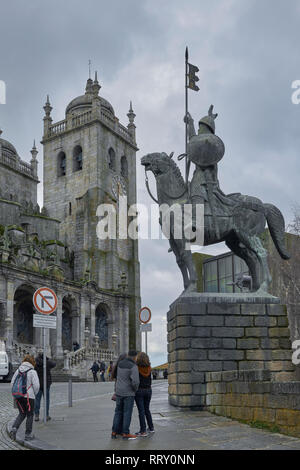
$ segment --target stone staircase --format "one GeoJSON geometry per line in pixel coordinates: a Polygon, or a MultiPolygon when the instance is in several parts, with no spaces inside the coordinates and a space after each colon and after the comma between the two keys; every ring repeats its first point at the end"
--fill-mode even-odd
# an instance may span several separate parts
{"type": "Polygon", "coordinates": [[[68,382],[71,378],[72,380],[72,382],[86,382],[86,379],[80,378],[80,377],[76,375],[73,375],[68,371],[61,370],[54,368],[51,374],[52,376],[52,382],[54,383],[61,382],[68,382]]]}

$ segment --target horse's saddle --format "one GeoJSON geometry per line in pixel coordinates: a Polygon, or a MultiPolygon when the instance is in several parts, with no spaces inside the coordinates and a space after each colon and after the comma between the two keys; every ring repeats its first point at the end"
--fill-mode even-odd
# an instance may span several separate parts
{"type": "Polygon", "coordinates": [[[264,210],[262,202],[257,198],[240,194],[242,193],[233,193],[226,195],[217,186],[210,192],[206,187],[203,193],[204,205],[204,216],[227,217],[232,217],[236,211],[245,209],[249,209],[262,212],[264,210]]]}

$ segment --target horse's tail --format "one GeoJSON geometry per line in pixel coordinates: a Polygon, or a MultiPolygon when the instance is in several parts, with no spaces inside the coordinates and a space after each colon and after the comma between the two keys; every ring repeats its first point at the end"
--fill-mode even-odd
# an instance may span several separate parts
{"type": "Polygon", "coordinates": [[[271,204],[264,204],[265,214],[272,239],[282,259],[286,260],[290,258],[290,254],[288,252],[285,247],[285,237],[284,239],[285,231],[285,225],[283,216],[280,210],[275,206],[271,204]]]}

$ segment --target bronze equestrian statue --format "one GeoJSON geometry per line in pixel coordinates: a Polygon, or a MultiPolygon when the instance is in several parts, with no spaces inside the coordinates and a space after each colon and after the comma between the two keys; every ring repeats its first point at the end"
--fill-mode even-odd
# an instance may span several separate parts
{"type": "MultiPolygon", "coordinates": [[[[191,163],[195,164],[194,174],[190,182],[186,185],[179,168],[171,157],[164,153],[154,153],[143,156],[140,163],[145,167],[145,172],[152,171],[156,179],[157,191],[157,202],[160,207],[163,203],[168,205],[179,204],[182,209],[185,204],[192,204],[192,230],[198,231],[195,207],[199,204],[204,204],[204,246],[210,245],[224,241],[230,250],[245,261],[249,269],[252,279],[252,292],[263,295],[267,293],[271,278],[267,262],[267,252],[262,243],[260,236],[264,230],[267,221],[272,239],[282,259],[289,259],[290,255],[286,250],[284,241],[285,225],[283,216],[279,209],[273,205],[264,203],[258,198],[237,193],[225,195],[219,187],[217,163],[224,157],[225,147],[221,139],[215,135],[215,120],[218,114],[213,114],[213,106],[211,106],[207,116],[203,117],[199,122],[198,134],[196,134],[193,120],[189,113],[185,116],[184,121],[188,123],[189,141],[187,149],[188,169],[191,163]]],[[[184,290],[195,291],[197,278],[190,250],[186,248],[186,243],[192,240],[179,239],[174,236],[175,230],[175,225],[171,223],[169,242],[183,276],[184,290]]],[[[148,180],[146,175],[146,183],[149,192],[148,180]]]]}

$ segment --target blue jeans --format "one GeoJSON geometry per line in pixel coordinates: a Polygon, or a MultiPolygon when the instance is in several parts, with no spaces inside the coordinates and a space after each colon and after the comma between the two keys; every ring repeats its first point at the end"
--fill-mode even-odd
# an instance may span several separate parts
{"type": "MultiPolygon", "coordinates": [[[[34,413],[35,415],[39,415],[40,410],[41,400],[42,394],[44,398],[44,394],[43,391],[41,388],[35,398],[35,404],[34,413]]],[[[46,390],[46,415],[49,416],[50,398],[50,388],[49,386],[46,390]]]]}
{"type": "Polygon", "coordinates": [[[140,426],[140,432],[145,432],[146,430],[146,420],[150,430],[154,430],[152,418],[150,410],[150,403],[152,395],[152,390],[150,389],[139,389],[136,393],[135,397],[135,401],[138,409],[140,426]]]}
{"type": "Polygon", "coordinates": [[[130,396],[126,397],[116,396],[116,405],[115,412],[112,429],[113,432],[125,434],[129,434],[129,430],[131,421],[134,402],[134,396],[130,396]]]}

